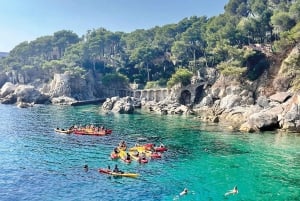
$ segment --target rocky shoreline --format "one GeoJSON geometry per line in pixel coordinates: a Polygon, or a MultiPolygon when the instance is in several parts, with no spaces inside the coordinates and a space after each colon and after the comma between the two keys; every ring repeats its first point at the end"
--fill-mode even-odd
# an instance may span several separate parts
{"type": "MultiPolygon", "coordinates": [[[[168,90],[162,100],[155,100],[158,94],[145,97],[130,97],[132,96],[121,97],[103,93],[104,89],[95,80],[94,76],[88,76],[84,79],[79,77],[75,77],[67,73],[54,75],[52,80],[48,82],[37,79],[29,83],[21,82],[14,84],[14,80],[18,78],[19,81],[30,79],[11,73],[10,75],[4,74],[0,74],[0,103],[5,104],[15,104],[20,108],[30,107],[36,104],[48,104],[73,105],[81,101],[100,100],[104,101],[102,107],[105,111],[109,111],[121,113],[133,113],[135,108],[139,107],[162,115],[174,115],[189,114],[194,115],[202,121],[219,123],[229,123],[233,130],[245,132],[256,132],[280,129],[289,132],[300,132],[300,93],[292,90],[287,83],[292,83],[291,77],[283,77],[277,69],[277,74],[270,75],[267,71],[258,79],[254,81],[239,80],[234,77],[219,75],[214,68],[203,68],[198,75],[193,77],[189,86],[182,86],[179,84],[168,90]]],[[[289,56],[299,56],[299,51],[296,47],[289,56]]]]}

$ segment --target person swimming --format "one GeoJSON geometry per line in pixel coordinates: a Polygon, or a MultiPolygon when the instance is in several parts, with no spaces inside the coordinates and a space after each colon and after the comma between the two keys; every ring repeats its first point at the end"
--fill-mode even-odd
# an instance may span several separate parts
{"type": "Polygon", "coordinates": [[[238,190],[237,186],[233,186],[235,187],[233,189],[228,191],[228,192],[225,193],[225,197],[226,196],[230,195],[233,194],[231,195],[238,194],[238,190]]]}
{"type": "Polygon", "coordinates": [[[188,193],[188,189],[187,188],[183,188],[185,189],[178,195],[182,196],[187,194],[188,193]]]}
{"type": "Polygon", "coordinates": [[[87,173],[88,169],[88,165],[86,163],[83,167],[85,172],[86,171],[87,173]]]}

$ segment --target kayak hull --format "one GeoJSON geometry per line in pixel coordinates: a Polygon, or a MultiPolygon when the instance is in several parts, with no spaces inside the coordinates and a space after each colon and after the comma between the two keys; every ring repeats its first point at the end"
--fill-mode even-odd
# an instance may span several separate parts
{"type": "Polygon", "coordinates": [[[139,176],[139,174],[135,173],[123,172],[125,173],[118,172],[114,172],[108,169],[99,169],[98,171],[101,173],[110,175],[114,176],[127,177],[135,178],[139,176]]]}
{"type": "Polygon", "coordinates": [[[55,132],[66,134],[70,134],[74,131],[72,130],[57,129],[54,129],[55,132]]]}
{"type": "Polygon", "coordinates": [[[74,134],[81,135],[88,135],[101,136],[110,135],[112,132],[113,131],[109,129],[97,131],[89,129],[76,129],[72,132],[74,132],[74,134]]]}

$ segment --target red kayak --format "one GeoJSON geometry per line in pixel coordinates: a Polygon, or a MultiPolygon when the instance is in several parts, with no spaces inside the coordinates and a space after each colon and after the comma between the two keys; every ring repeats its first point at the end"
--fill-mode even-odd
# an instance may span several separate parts
{"type": "Polygon", "coordinates": [[[126,163],[131,163],[131,160],[125,159],[123,158],[122,160],[126,163]]]}
{"type": "Polygon", "coordinates": [[[144,146],[145,150],[149,150],[148,151],[153,149],[154,148],[154,144],[153,143],[150,143],[142,145],[144,146]]]}
{"type": "Polygon", "coordinates": [[[112,133],[112,130],[108,129],[102,130],[84,129],[74,129],[73,132],[74,134],[83,135],[88,135],[103,136],[108,135],[112,133]]]}
{"type": "Polygon", "coordinates": [[[156,147],[154,148],[156,152],[163,152],[169,150],[165,147],[156,147]]]}
{"type": "Polygon", "coordinates": [[[161,158],[161,153],[155,152],[151,154],[151,158],[154,159],[161,158]]]}
{"type": "Polygon", "coordinates": [[[148,160],[145,158],[141,159],[138,159],[138,162],[141,163],[148,163],[148,160]]]}
{"type": "Polygon", "coordinates": [[[118,159],[120,157],[119,154],[118,154],[114,152],[112,152],[110,156],[112,160],[113,159],[118,159]]]}

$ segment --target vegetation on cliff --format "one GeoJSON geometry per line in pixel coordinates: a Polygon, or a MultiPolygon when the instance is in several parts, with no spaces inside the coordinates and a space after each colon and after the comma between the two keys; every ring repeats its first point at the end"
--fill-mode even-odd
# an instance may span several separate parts
{"type": "MultiPolygon", "coordinates": [[[[211,18],[194,16],[183,19],[176,24],[169,24],[147,30],[139,29],[130,33],[118,32],[112,32],[103,28],[88,30],[86,34],[81,37],[68,30],[63,30],[56,32],[52,35],[40,37],[30,42],[26,41],[18,45],[10,52],[8,56],[0,60],[0,71],[16,71],[27,74],[32,72],[39,73],[45,81],[50,80],[54,73],[62,73],[67,71],[71,74],[85,76],[88,72],[92,72],[96,75],[102,75],[102,83],[106,84],[112,81],[128,82],[143,85],[171,86],[180,71],[176,70],[183,68],[194,73],[201,68],[216,67],[223,75],[233,75],[243,79],[256,80],[269,66],[266,52],[272,53],[283,52],[299,43],[300,35],[300,0],[229,0],[224,13],[211,18]]],[[[295,68],[293,76],[299,78],[299,57],[289,60],[295,68]]],[[[295,89],[299,89],[300,84],[296,81],[293,85],[295,89]]]]}

